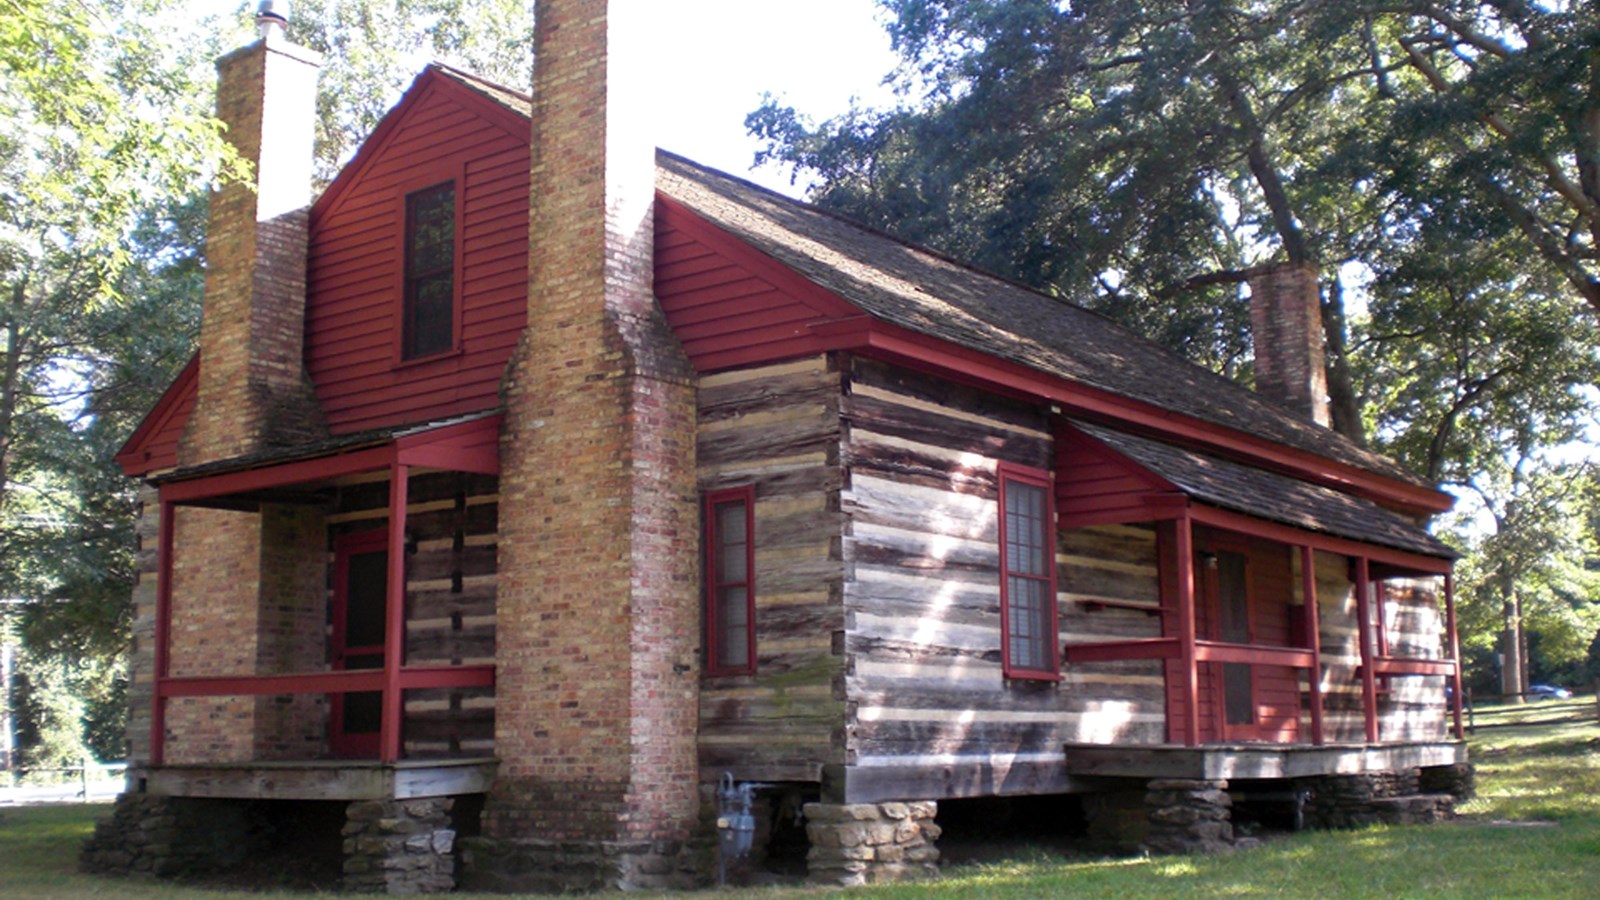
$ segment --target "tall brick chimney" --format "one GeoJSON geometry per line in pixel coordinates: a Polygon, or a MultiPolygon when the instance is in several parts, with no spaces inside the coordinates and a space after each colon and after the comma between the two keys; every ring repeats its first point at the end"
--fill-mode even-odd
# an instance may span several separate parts
{"type": "MultiPolygon", "coordinates": [[[[284,40],[284,3],[264,0],[259,18],[263,38],[218,60],[217,117],[227,126],[226,138],[255,171],[255,185],[229,184],[212,194],[209,212],[197,399],[179,446],[179,464],[189,466],[313,440],[327,433],[302,361],[307,235],[318,54],[284,40]]],[[[176,508],[171,675],[233,675],[313,670],[323,664],[326,532],[319,510],[310,507],[264,504],[255,512],[176,508]]],[[[300,694],[287,704],[268,697],[186,698],[168,706],[168,762],[313,758],[324,751],[325,711],[320,697],[300,694]]]]}
{"type": "Polygon", "coordinates": [[[282,37],[282,14],[267,0],[261,13],[263,39],[218,59],[217,117],[226,125],[226,138],[255,171],[255,185],[227,184],[211,196],[207,237],[207,268],[200,342],[200,372],[196,405],[180,447],[180,463],[187,465],[299,443],[324,435],[326,430],[302,364],[306,252],[319,55],[282,37]]]}
{"type": "Polygon", "coordinates": [[[1251,295],[1251,320],[1257,392],[1326,428],[1331,424],[1317,267],[1304,263],[1284,263],[1259,270],[1248,279],[1251,295]]]}
{"type": "Polygon", "coordinates": [[[697,821],[698,523],[694,466],[694,373],[653,298],[654,147],[649,132],[649,0],[541,0],[536,3],[532,142],[529,323],[502,386],[508,415],[502,443],[497,600],[496,755],[502,760],[467,883],[522,890],[602,883],[620,887],[643,885],[641,857],[676,857],[697,821]],[[507,878],[532,855],[594,870],[575,882],[527,874],[507,878]],[[575,859],[576,844],[595,850],[575,859]]]}

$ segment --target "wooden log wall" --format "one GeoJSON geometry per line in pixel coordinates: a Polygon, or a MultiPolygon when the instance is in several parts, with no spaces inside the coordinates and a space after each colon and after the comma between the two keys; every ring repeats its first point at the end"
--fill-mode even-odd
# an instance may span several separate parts
{"type": "MultiPolygon", "coordinates": [[[[407,530],[414,546],[406,561],[406,663],[410,665],[493,664],[494,656],[498,478],[458,473],[414,474],[408,485],[407,530]]],[[[425,758],[489,756],[493,754],[494,691],[490,688],[412,690],[405,693],[402,734],[405,755],[425,758]]],[[[333,595],[332,541],[342,535],[384,528],[387,524],[388,480],[381,473],[339,488],[329,519],[329,601],[333,595]]]]}
{"type": "MultiPolygon", "coordinates": [[[[1350,576],[1350,558],[1320,551],[1316,555],[1316,577],[1320,616],[1325,706],[1325,734],[1328,741],[1365,741],[1355,587],[1350,576]]],[[[1389,579],[1385,591],[1387,636],[1391,655],[1435,659],[1443,657],[1444,626],[1441,589],[1436,579],[1389,579]]],[[[1407,675],[1379,679],[1379,736],[1382,741],[1434,741],[1446,739],[1447,706],[1444,695],[1445,677],[1407,675]]],[[[1309,734],[1309,719],[1304,720],[1302,733],[1309,734]]]]}
{"type": "MultiPolygon", "coordinates": [[[[1390,655],[1434,659],[1444,658],[1445,629],[1442,586],[1439,579],[1391,579],[1385,582],[1385,622],[1390,655]]],[[[1440,740],[1445,738],[1448,707],[1445,695],[1446,676],[1392,676],[1388,680],[1386,692],[1380,696],[1380,736],[1382,740],[1440,740]]]]}
{"type": "Polygon", "coordinates": [[[747,485],[754,488],[756,673],[703,678],[701,687],[699,757],[702,779],[711,780],[730,770],[738,780],[818,782],[823,766],[842,761],[844,706],[841,683],[843,614],[841,605],[840,418],[841,373],[829,358],[820,356],[776,365],[703,376],[698,387],[698,485],[702,493],[747,485]]]}
{"type": "MultiPolygon", "coordinates": [[[[1047,778],[1011,779],[1001,768],[1023,762],[1061,769],[1064,743],[1081,741],[1158,740],[1162,726],[1160,669],[1145,662],[1073,667],[1060,682],[1008,680],[1002,674],[996,468],[1000,460],[1048,470],[1054,458],[1051,425],[1042,409],[872,361],[853,359],[846,368],[844,527],[847,717],[846,776],[891,779],[906,796],[937,796],[949,786],[946,770],[985,769],[972,783],[989,792],[1061,789],[1047,778]]],[[[1077,595],[1155,605],[1155,540],[1149,529],[1101,528],[1058,535],[1062,632],[1066,640],[1159,634],[1159,620],[1141,608],[1087,607],[1077,595]]]]}

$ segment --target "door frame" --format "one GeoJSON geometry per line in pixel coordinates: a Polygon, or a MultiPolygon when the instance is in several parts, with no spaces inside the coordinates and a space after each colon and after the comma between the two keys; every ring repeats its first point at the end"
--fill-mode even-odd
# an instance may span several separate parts
{"type": "MultiPolygon", "coordinates": [[[[338,536],[334,542],[333,596],[330,619],[331,630],[329,647],[330,667],[335,671],[346,671],[346,657],[380,655],[384,653],[383,643],[351,648],[345,644],[349,609],[349,577],[350,561],[353,556],[378,552],[388,554],[388,534],[384,528],[338,536]]],[[[330,713],[328,725],[329,749],[334,757],[351,759],[378,758],[380,750],[380,731],[364,732],[348,732],[344,731],[345,693],[330,694],[330,713]]]]}
{"type": "MultiPolygon", "coordinates": [[[[1243,578],[1246,643],[1253,644],[1257,641],[1257,616],[1251,545],[1247,540],[1232,540],[1225,538],[1211,537],[1196,543],[1196,567],[1204,574],[1198,581],[1209,622],[1207,637],[1212,640],[1224,641],[1220,573],[1220,566],[1207,564],[1208,560],[1215,561],[1220,553],[1236,554],[1243,559],[1243,578]]],[[[1261,740],[1262,724],[1258,665],[1248,664],[1251,722],[1230,724],[1227,720],[1227,698],[1226,663],[1209,663],[1215,733],[1221,742],[1257,742],[1261,740]]]]}

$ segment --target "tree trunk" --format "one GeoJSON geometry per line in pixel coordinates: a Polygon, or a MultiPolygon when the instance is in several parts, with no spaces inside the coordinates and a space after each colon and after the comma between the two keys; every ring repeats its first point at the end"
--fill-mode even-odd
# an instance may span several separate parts
{"type": "Polygon", "coordinates": [[[1511,703],[1525,703],[1526,684],[1525,679],[1524,642],[1520,609],[1520,598],[1511,586],[1505,585],[1504,590],[1503,614],[1505,623],[1502,638],[1503,663],[1501,669],[1501,691],[1511,703]]]}
{"type": "Polygon", "coordinates": [[[1335,272],[1324,295],[1322,315],[1325,343],[1325,367],[1330,406],[1331,428],[1362,447],[1366,446],[1360,401],[1354,389],[1348,358],[1347,327],[1341,280],[1335,272]]]}

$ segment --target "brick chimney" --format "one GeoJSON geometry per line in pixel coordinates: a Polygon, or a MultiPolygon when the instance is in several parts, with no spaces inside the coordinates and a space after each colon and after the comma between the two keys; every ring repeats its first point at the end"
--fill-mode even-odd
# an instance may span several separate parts
{"type": "Polygon", "coordinates": [[[1258,270],[1248,279],[1251,295],[1251,324],[1254,347],[1256,391],[1274,401],[1325,428],[1331,424],[1317,267],[1304,263],[1283,263],[1258,270]]]}
{"type": "Polygon", "coordinates": [[[260,17],[263,39],[218,59],[217,117],[226,125],[226,138],[255,171],[255,185],[229,184],[214,192],[210,202],[197,402],[180,447],[180,464],[191,465],[279,446],[290,446],[325,435],[326,429],[303,366],[307,216],[310,200],[318,54],[288,42],[282,35],[283,16],[267,0],[260,17]]]}
{"type": "MultiPolygon", "coordinates": [[[[327,432],[302,363],[307,234],[318,55],[283,39],[283,3],[264,0],[259,18],[262,39],[218,59],[217,114],[238,154],[252,165],[256,183],[225,185],[210,198],[197,399],[179,446],[179,465],[194,465],[318,439],[327,432]]],[[[172,675],[233,675],[313,670],[324,663],[326,527],[315,507],[263,504],[257,511],[175,508],[172,675]]],[[[189,698],[169,705],[167,762],[211,762],[314,757],[324,752],[326,712],[318,695],[298,695],[286,704],[269,697],[189,698]]]]}
{"type": "Polygon", "coordinates": [[[495,846],[526,858],[570,856],[574,842],[596,850],[583,856],[596,883],[637,887],[635,855],[675,857],[697,821],[698,519],[694,465],[694,373],[653,298],[654,148],[649,129],[650,0],[541,0],[536,3],[532,141],[529,322],[503,384],[507,414],[501,460],[497,618],[496,754],[502,762],[484,816],[485,842],[473,853],[481,885],[520,890],[574,886],[529,875],[507,880],[492,873],[526,865],[497,866],[495,846]]]}

